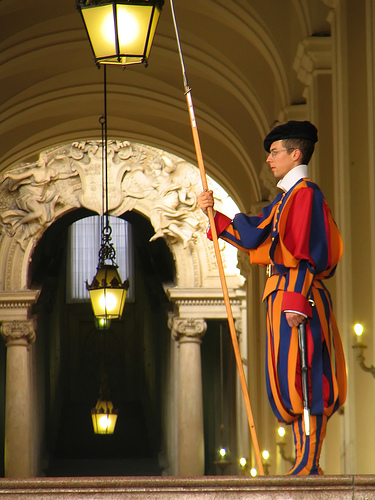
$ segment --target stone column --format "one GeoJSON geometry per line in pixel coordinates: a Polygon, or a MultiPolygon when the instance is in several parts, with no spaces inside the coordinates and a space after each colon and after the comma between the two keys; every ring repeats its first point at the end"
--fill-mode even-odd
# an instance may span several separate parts
{"type": "Polygon", "coordinates": [[[183,476],[204,476],[204,439],[201,361],[201,352],[200,348],[201,340],[207,328],[206,322],[202,319],[187,319],[176,317],[172,318],[172,337],[179,342],[179,367],[178,436],[178,475],[183,476]]]}
{"type": "Polygon", "coordinates": [[[31,392],[30,346],[35,340],[35,327],[34,322],[30,317],[30,311],[32,304],[38,299],[39,291],[35,290],[26,290],[17,292],[0,292],[0,317],[1,327],[0,332],[5,342],[7,348],[6,371],[5,418],[5,478],[23,478],[32,476],[33,428],[33,418],[31,392]]]}
{"type": "Polygon", "coordinates": [[[32,454],[31,425],[32,421],[29,352],[29,346],[35,339],[34,325],[32,320],[22,321],[2,322],[1,333],[6,342],[7,350],[6,381],[5,440],[5,477],[12,478],[31,477],[32,469],[31,458],[32,454]]]}

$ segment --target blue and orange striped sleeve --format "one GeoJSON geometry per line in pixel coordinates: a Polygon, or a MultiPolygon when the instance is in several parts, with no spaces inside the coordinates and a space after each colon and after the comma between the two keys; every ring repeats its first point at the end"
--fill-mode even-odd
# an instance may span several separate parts
{"type": "MultiPolygon", "coordinates": [[[[277,205],[280,200],[281,196],[280,194],[271,204],[265,207],[259,216],[248,216],[242,213],[237,214],[232,220],[218,211],[215,215],[215,225],[218,236],[243,251],[251,254],[251,250],[254,250],[262,246],[269,238],[271,232],[272,222],[277,205]]],[[[211,239],[213,239],[210,228],[206,235],[211,239]]]]}

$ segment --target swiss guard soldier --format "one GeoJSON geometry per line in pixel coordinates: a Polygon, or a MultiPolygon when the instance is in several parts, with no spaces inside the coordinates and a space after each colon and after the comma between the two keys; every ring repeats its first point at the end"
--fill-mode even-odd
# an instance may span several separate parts
{"type": "MultiPolygon", "coordinates": [[[[269,400],[273,411],[279,421],[292,425],[294,437],[296,462],[288,474],[312,475],[322,474],[319,459],[328,419],[344,402],[346,397],[346,367],[341,340],[332,309],[331,297],[323,281],[333,276],[343,250],[342,239],[320,188],[308,178],[308,165],[318,139],[316,126],[307,121],[290,121],[274,128],[264,139],[264,148],[268,154],[267,160],[281,191],[272,203],[265,207],[260,216],[250,216],[240,213],[232,219],[217,211],[214,218],[218,236],[248,254],[251,263],[266,267],[268,272],[263,298],[267,305],[266,383],[269,400]]],[[[207,207],[214,207],[213,191],[203,191],[198,198],[199,207],[207,214],[207,207]]]]}

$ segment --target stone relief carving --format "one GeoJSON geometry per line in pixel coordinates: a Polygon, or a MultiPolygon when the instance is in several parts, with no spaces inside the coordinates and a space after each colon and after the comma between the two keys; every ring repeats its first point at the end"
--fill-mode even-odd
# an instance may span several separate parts
{"type": "Polygon", "coordinates": [[[40,228],[51,223],[55,217],[57,203],[71,204],[70,198],[72,193],[65,185],[63,190],[60,182],[78,175],[71,170],[68,158],[64,155],[42,152],[37,162],[24,164],[0,176],[1,190],[0,215],[3,228],[10,236],[16,235],[20,243],[34,235],[40,228]]]}
{"type": "MultiPolygon", "coordinates": [[[[102,192],[103,177],[102,160],[102,145],[101,141],[82,141],[72,143],[70,151],[70,159],[72,170],[78,173],[81,183],[78,199],[81,206],[102,214],[105,210],[102,192]]],[[[126,172],[130,171],[132,167],[137,161],[132,147],[128,142],[112,141],[108,141],[107,146],[108,186],[108,209],[112,210],[118,207],[122,201],[123,195],[121,188],[121,181],[126,172]]]]}
{"type": "MultiPolygon", "coordinates": [[[[57,215],[74,208],[83,207],[103,214],[102,177],[102,141],[82,141],[41,153],[38,161],[21,165],[8,171],[0,177],[0,230],[17,239],[23,249],[27,246],[28,240],[53,222],[57,215]]],[[[199,174],[195,168],[180,159],[155,148],[118,141],[108,141],[107,153],[108,173],[108,209],[119,214],[137,208],[148,215],[155,230],[151,240],[162,237],[173,243],[181,242],[186,249],[190,242],[196,242],[200,230],[204,230],[207,221],[197,206],[197,195],[201,190],[199,174]]]]}
{"type": "Polygon", "coordinates": [[[197,205],[197,195],[201,189],[199,176],[195,168],[184,161],[158,150],[150,148],[150,153],[143,160],[138,162],[137,168],[131,170],[124,178],[122,184],[122,189],[124,193],[124,199],[120,209],[124,211],[130,210],[136,207],[137,201],[147,197],[149,217],[155,231],[151,241],[163,236],[172,243],[182,242],[185,249],[190,242],[196,243],[198,236],[198,232],[204,229],[206,221],[197,205]]]}
{"type": "Polygon", "coordinates": [[[150,217],[151,222],[156,231],[151,241],[165,235],[170,237],[172,243],[182,240],[185,249],[190,241],[196,243],[198,236],[198,230],[203,229],[202,218],[197,216],[194,212],[197,207],[197,195],[194,184],[196,180],[195,172],[191,169],[183,162],[173,164],[168,158],[160,158],[160,160],[153,163],[153,175],[154,179],[153,186],[158,195],[153,199],[152,210],[150,217]]]}

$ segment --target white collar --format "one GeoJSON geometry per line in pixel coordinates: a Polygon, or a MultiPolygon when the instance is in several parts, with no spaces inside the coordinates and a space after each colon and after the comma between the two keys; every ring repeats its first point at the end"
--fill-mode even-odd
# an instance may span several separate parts
{"type": "Polygon", "coordinates": [[[308,177],[308,165],[302,164],[297,166],[292,169],[277,183],[277,187],[281,189],[285,192],[289,191],[296,183],[303,178],[308,177]]]}

